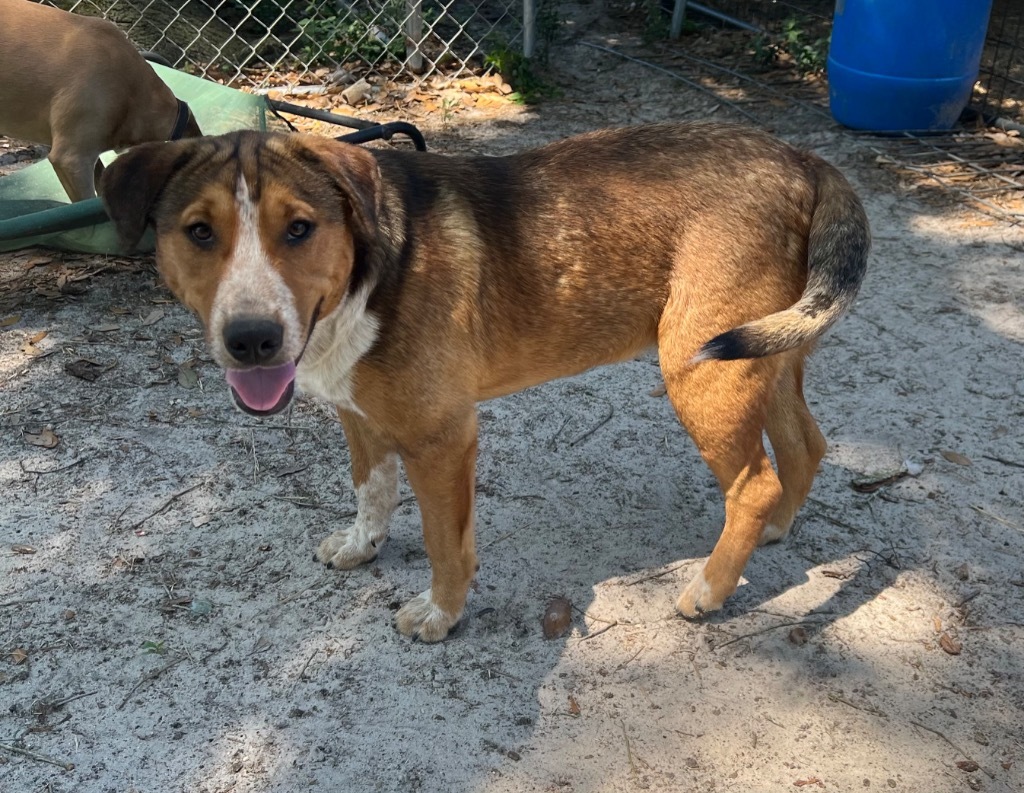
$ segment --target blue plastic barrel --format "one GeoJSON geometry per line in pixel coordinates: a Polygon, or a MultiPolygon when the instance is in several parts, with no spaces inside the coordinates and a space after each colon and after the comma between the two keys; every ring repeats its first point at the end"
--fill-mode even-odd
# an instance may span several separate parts
{"type": "Polygon", "coordinates": [[[944,130],[953,127],[970,98],[976,80],[993,0],[837,0],[828,61],[831,112],[838,122],[852,128],[877,131],[944,130]]]}

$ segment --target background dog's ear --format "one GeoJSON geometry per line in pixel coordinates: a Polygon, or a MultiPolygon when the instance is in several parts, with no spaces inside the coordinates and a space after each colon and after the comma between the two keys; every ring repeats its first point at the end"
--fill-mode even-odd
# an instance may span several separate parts
{"type": "MultiPolygon", "coordinates": [[[[381,200],[381,177],[377,161],[370,151],[359,146],[329,139],[301,136],[301,144],[316,155],[347,200],[352,212],[352,220],[356,235],[366,241],[376,239],[378,232],[378,219],[381,200]]],[[[294,136],[296,141],[300,141],[300,136],[294,136]]]]}
{"type": "Polygon", "coordinates": [[[169,178],[179,165],[183,152],[180,144],[157,142],[135,146],[120,156],[104,169],[98,187],[98,192],[126,250],[133,250],[152,221],[152,212],[169,178]]]}

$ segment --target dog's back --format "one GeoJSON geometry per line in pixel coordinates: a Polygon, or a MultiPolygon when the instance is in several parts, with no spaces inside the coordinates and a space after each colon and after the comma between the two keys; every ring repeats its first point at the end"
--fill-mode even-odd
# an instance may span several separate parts
{"type": "Polygon", "coordinates": [[[179,101],[117,26],[106,20],[78,15],[26,0],[0,0],[0,134],[50,145],[50,161],[72,201],[94,196],[99,154],[110,149],[122,149],[143,142],[202,134],[189,109],[179,101]]]}

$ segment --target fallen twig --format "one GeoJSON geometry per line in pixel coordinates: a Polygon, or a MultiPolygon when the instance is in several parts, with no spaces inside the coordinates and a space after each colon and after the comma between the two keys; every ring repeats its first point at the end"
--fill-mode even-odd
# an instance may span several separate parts
{"type": "Polygon", "coordinates": [[[722,648],[739,641],[766,633],[780,628],[807,625],[815,625],[820,624],[821,620],[802,620],[793,622],[786,622],[771,626],[746,634],[736,636],[712,648],[715,652],[722,648]]]}
{"type": "Polygon", "coordinates": [[[573,447],[585,440],[610,421],[614,414],[614,407],[609,403],[609,411],[607,415],[594,426],[570,442],[568,446],[573,447]]]}
{"type": "Polygon", "coordinates": [[[915,726],[928,731],[939,737],[943,740],[952,748],[968,760],[975,764],[990,778],[994,778],[994,774],[982,766],[972,757],[962,749],[951,741],[945,734],[938,730],[928,726],[915,720],[911,720],[910,723],[915,726]]]}
{"type": "Polygon", "coordinates": [[[1014,461],[992,455],[981,455],[982,458],[997,462],[1004,465],[1024,469],[1024,463],[1014,461]]]}
{"type": "Polygon", "coordinates": [[[620,723],[624,738],[627,755],[628,760],[632,774],[637,775],[638,773],[638,769],[634,759],[628,734],[624,721],[620,721],[620,723]]]}
{"type": "Polygon", "coordinates": [[[175,492],[170,496],[155,510],[131,525],[127,531],[134,531],[141,527],[145,522],[158,515],[168,508],[175,500],[205,484],[205,480],[199,482],[175,492]]]}
{"type": "Polygon", "coordinates": [[[74,771],[75,765],[67,761],[56,760],[41,754],[7,744],[0,744],[0,751],[5,751],[14,754],[20,755],[36,761],[47,763],[61,768],[66,771],[74,771]]]}
{"type": "Polygon", "coordinates": [[[840,703],[861,711],[884,718],[888,718],[888,715],[880,710],[869,706],[862,706],[857,704],[838,695],[829,693],[828,695],[828,699],[834,702],[840,703]]]}
{"type": "Polygon", "coordinates": [[[0,608],[4,608],[19,605],[31,604],[41,602],[41,599],[37,598],[27,599],[8,601],[0,604],[0,608]]]}
{"type": "Polygon", "coordinates": [[[670,567],[660,572],[636,579],[632,581],[625,583],[624,586],[632,586],[664,576],[690,564],[691,562],[687,561],[670,567]]]}
{"type": "Polygon", "coordinates": [[[297,677],[297,680],[301,680],[304,677],[306,670],[313,659],[321,651],[318,647],[309,657],[304,664],[297,677]]]}
{"type": "Polygon", "coordinates": [[[479,548],[481,551],[490,547],[513,536],[517,531],[510,531],[505,534],[494,539],[479,548]]]}
{"type": "Polygon", "coordinates": [[[70,469],[85,462],[89,458],[82,457],[64,466],[56,468],[43,470],[31,469],[25,467],[23,463],[21,465],[22,471],[30,474],[41,475],[62,472],[70,469]]]}
{"type": "Polygon", "coordinates": [[[619,625],[618,621],[614,621],[609,623],[599,630],[591,632],[584,636],[579,638],[578,641],[586,641],[597,637],[598,636],[619,625]]]}
{"type": "Polygon", "coordinates": [[[1013,529],[1020,530],[1020,527],[1015,524],[988,511],[981,506],[972,504],[970,507],[979,513],[1008,527],[1013,529]]]}
{"type": "Polygon", "coordinates": [[[186,660],[186,656],[179,656],[160,668],[145,673],[140,678],[125,696],[116,709],[121,711],[132,696],[145,685],[152,682],[166,672],[169,671],[181,663],[186,660]]]}
{"type": "MultiPolygon", "coordinates": [[[[123,699],[116,709],[121,710],[131,697],[135,695],[143,686],[152,682],[181,663],[186,660],[192,660],[186,655],[181,655],[159,668],[145,673],[141,677],[123,699]]],[[[202,663],[218,653],[228,646],[228,642],[225,642],[199,659],[199,663],[202,663]]]]}

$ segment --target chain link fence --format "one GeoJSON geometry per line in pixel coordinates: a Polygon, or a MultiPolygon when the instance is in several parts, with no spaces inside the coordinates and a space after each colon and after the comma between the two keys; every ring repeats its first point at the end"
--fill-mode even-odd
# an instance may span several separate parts
{"type": "Polygon", "coordinates": [[[394,0],[44,0],[50,4],[80,14],[105,17],[118,24],[139,48],[158,54],[173,67],[233,85],[262,88],[281,83],[298,84],[334,74],[338,77],[371,73],[390,75],[427,76],[439,72],[455,74],[481,67],[487,52],[521,50],[524,43],[524,10],[532,12],[533,0],[394,0]]]}

